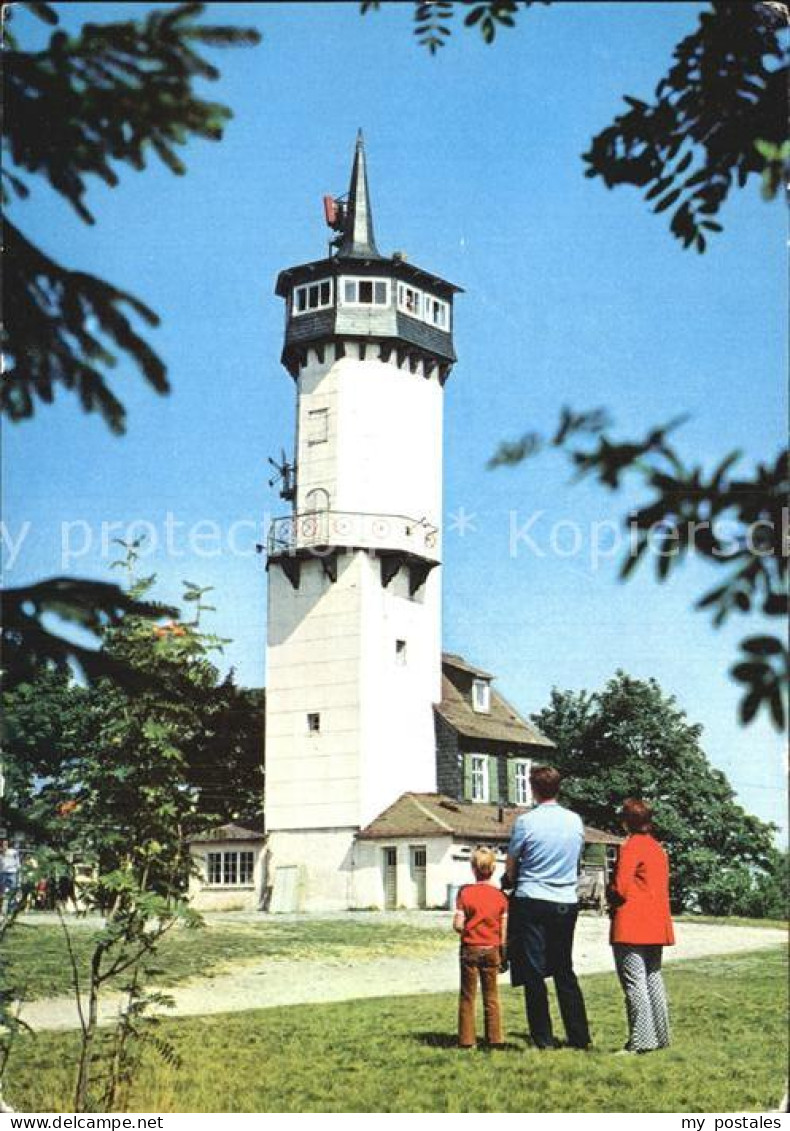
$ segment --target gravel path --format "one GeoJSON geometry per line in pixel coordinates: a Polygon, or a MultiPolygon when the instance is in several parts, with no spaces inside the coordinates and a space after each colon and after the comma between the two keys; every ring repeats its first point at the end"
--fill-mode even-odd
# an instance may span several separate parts
{"type": "MultiPolygon", "coordinates": [[[[398,956],[361,960],[348,959],[304,960],[271,959],[240,962],[218,974],[183,983],[168,991],[174,1000],[174,1008],[161,1011],[170,1016],[190,1016],[251,1010],[284,1005],[339,1001],[375,997],[447,991],[457,989],[457,957],[448,919],[448,951],[417,960],[398,956]]],[[[677,946],[665,949],[666,961],[758,950],[786,944],[786,933],[776,929],[681,923],[676,925],[677,946]]],[[[608,920],[584,916],[579,919],[574,947],[575,967],[580,974],[614,970],[608,941],[608,920]]],[[[79,1026],[74,998],[55,998],[26,1003],[21,1017],[35,1030],[68,1030],[79,1026]]],[[[116,1015],[120,998],[108,995],[100,1015],[102,1023],[110,1023],[116,1015]]],[[[430,922],[437,925],[435,913],[430,922]]]]}

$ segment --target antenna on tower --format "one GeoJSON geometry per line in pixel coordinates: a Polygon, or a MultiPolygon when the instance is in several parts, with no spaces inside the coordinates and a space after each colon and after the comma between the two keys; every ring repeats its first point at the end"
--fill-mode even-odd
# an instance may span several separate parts
{"type": "Polygon", "coordinates": [[[323,202],[325,222],[329,228],[338,234],[329,241],[329,255],[331,256],[345,237],[349,214],[348,207],[348,194],[340,196],[324,195],[323,202]]]}
{"type": "Polygon", "coordinates": [[[287,501],[292,502],[296,495],[296,465],[287,460],[285,450],[281,448],[281,455],[279,461],[269,457],[268,462],[276,470],[277,474],[267,482],[270,488],[280,483],[280,497],[287,501]]]}

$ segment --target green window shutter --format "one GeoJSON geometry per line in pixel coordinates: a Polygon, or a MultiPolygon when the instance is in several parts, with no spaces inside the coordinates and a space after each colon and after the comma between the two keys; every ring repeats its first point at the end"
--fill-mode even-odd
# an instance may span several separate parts
{"type": "Polygon", "coordinates": [[[498,758],[494,755],[488,755],[488,762],[489,799],[489,803],[496,803],[499,801],[498,758]]]}
{"type": "Polygon", "coordinates": [[[606,861],[606,848],[605,844],[599,843],[588,843],[584,845],[583,854],[583,862],[593,865],[605,865],[606,861]]]}
{"type": "Polygon", "coordinates": [[[512,759],[507,759],[507,801],[511,803],[516,803],[516,762],[512,759]]]}
{"type": "Polygon", "coordinates": [[[463,753],[463,798],[470,801],[472,797],[472,755],[469,753],[463,753]]]}

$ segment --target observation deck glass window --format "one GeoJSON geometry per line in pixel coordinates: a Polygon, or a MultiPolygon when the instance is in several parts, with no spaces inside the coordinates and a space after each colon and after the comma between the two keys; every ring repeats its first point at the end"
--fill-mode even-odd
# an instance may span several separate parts
{"type": "Polygon", "coordinates": [[[449,305],[445,302],[432,296],[425,295],[425,320],[443,330],[449,330],[449,305]]]}
{"type": "Polygon", "coordinates": [[[416,318],[421,318],[422,300],[422,295],[420,291],[404,284],[398,284],[398,308],[416,318]]]}
{"type": "Polygon", "coordinates": [[[333,299],[332,279],[326,279],[296,287],[293,292],[292,309],[292,314],[297,315],[312,311],[326,308],[332,305],[333,299]]]}
{"type": "Polygon", "coordinates": [[[345,278],[342,291],[344,305],[367,305],[384,306],[389,304],[389,285],[387,280],[345,278]]]}

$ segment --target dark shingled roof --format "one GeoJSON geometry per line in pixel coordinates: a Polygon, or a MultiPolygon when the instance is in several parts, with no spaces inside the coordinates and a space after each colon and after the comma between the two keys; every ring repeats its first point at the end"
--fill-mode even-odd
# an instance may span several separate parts
{"type": "MultiPolygon", "coordinates": [[[[455,840],[469,840],[486,843],[507,841],[516,818],[528,810],[520,808],[457,801],[439,794],[421,793],[405,793],[357,834],[359,840],[383,840],[401,837],[422,837],[448,836],[455,840]]],[[[624,838],[585,825],[585,842],[590,843],[621,844],[624,838]]]]}
{"type": "Polygon", "coordinates": [[[437,713],[459,734],[469,738],[500,742],[520,747],[528,746],[554,749],[554,743],[543,735],[536,727],[522,718],[511,704],[497,691],[491,687],[490,712],[479,712],[474,710],[471,700],[471,684],[473,678],[491,679],[490,674],[473,666],[456,654],[445,653],[442,660],[443,674],[441,703],[436,706],[437,713]]]}
{"type": "Polygon", "coordinates": [[[493,679],[493,675],[485,670],[472,665],[464,658],[458,654],[443,652],[442,657],[442,665],[460,671],[468,673],[478,678],[493,679]]]}
{"type": "Polygon", "coordinates": [[[231,822],[207,831],[201,834],[189,838],[189,843],[199,843],[221,841],[266,840],[262,821],[251,820],[242,825],[231,822]]]}

